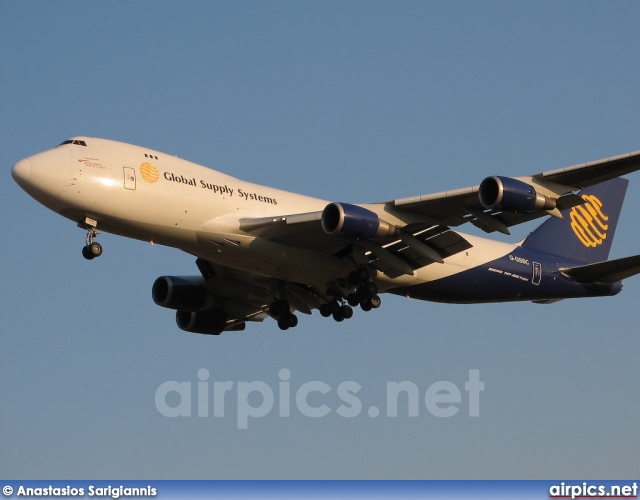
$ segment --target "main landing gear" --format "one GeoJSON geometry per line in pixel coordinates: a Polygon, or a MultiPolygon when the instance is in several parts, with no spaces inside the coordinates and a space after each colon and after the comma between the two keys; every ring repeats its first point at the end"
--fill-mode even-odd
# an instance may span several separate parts
{"type": "Polygon", "coordinates": [[[87,229],[86,243],[82,250],[82,254],[85,259],[91,260],[102,255],[103,249],[100,243],[93,241],[99,233],[96,228],[97,222],[92,219],[86,218],[85,221],[78,222],[78,226],[87,229]]]}
{"type": "Polygon", "coordinates": [[[379,308],[381,304],[381,298],[377,295],[378,291],[377,286],[371,279],[366,268],[360,268],[356,271],[350,273],[349,280],[352,285],[356,286],[356,290],[348,295],[347,296],[347,300],[350,305],[355,306],[359,305],[363,311],[370,311],[373,309],[379,308]]]}
{"type": "Polygon", "coordinates": [[[355,287],[355,291],[349,293],[346,297],[347,304],[345,304],[343,299],[335,299],[320,306],[320,314],[324,317],[328,317],[332,316],[335,321],[340,322],[353,316],[353,307],[359,306],[364,311],[370,311],[381,306],[381,298],[377,295],[378,291],[377,285],[372,281],[367,268],[360,268],[350,273],[348,279],[352,288],[355,287]]]}
{"type": "Polygon", "coordinates": [[[352,317],[353,315],[353,310],[351,306],[344,304],[337,300],[332,301],[327,303],[322,304],[319,309],[320,313],[323,317],[328,317],[332,316],[336,322],[341,322],[352,317]]]}
{"type": "MultiPolygon", "coordinates": [[[[378,295],[378,287],[372,280],[368,270],[363,267],[349,273],[348,278],[337,281],[328,292],[334,298],[321,304],[319,308],[320,314],[324,317],[332,317],[337,322],[341,322],[352,317],[354,313],[353,307],[359,306],[364,311],[369,311],[380,307],[382,301],[378,295]]],[[[268,312],[277,322],[279,328],[284,331],[298,326],[298,318],[292,311],[290,302],[286,298],[286,291],[281,287],[275,300],[269,306],[268,312]]]]}
{"type": "Polygon", "coordinates": [[[296,315],[291,312],[291,308],[289,302],[285,299],[278,299],[269,306],[269,311],[272,316],[277,319],[277,322],[280,329],[284,331],[290,328],[294,328],[298,323],[298,319],[296,315]]]}

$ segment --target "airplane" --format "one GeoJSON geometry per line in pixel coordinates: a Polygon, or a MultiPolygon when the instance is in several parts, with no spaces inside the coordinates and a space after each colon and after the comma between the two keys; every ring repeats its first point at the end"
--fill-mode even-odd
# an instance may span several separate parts
{"type": "Polygon", "coordinates": [[[152,299],[157,305],[175,310],[177,327],[188,332],[210,335],[245,329],[247,323],[273,318],[282,331],[298,325],[297,313],[311,314],[314,309],[338,322],[351,318],[357,305],[364,311],[380,308],[382,292],[421,300],[461,304],[518,301],[530,301],[545,304],[568,298],[607,296],[621,292],[623,280],[640,272],[640,255],[607,261],[628,183],[622,176],[640,169],[640,151],[575,166],[521,177],[489,176],[473,187],[373,203],[332,202],[255,184],[155,150],[111,140],[81,136],[66,140],[52,149],[17,161],[10,173],[19,186],[42,205],[71,220],[87,232],[82,254],[89,261],[104,253],[96,238],[100,231],[173,247],[193,255],[199,274],[190,276],[159,276],[152,285],[152,299]],[[469,223],[488,233],[510,234],[509,227],[543,217],[547,219],[521,242],[510,244],[457,231],[458,227],[469,223]]]}

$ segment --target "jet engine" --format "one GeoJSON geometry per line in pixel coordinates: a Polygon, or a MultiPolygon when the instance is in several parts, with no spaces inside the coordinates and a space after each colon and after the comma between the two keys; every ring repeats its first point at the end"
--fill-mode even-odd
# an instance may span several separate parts
{"type": "Polygon", "coordinates": [[[206,306],[208,295],[204,286],[201,282],[197,281],[200,277],[185,277],[163,276],[156,279],[152,288],[152,296],[153,300],[157,305],[168,308],[177,310],[195,312],[201,310],[206,306]]]}
{"type": "Polygon", "coordinates": [[[224,331],[226,324],[226,317],[224,312],[207,310],[207,311],[192,312],[180,310],[176,312],[176,323],[179,328],[187,332],[212,335],[218,335],[224,331]]]}
{"type": "Polygon", "coordinates": [[[176,322],[178,327],[183,330],[188,332],[209,335],[218,335],[224,331],[241,331],[245,329],[246,325],[245,321],[235,321],[227,324],[227,317],[224,311],[207,310],[198,312],[176,311],[176,322]]]}
{"type": "Polygon", "coordinates": [[[556,200],[537,193],[534,187],[526,183],[519,180],[507,177],[496,176],[492,176],[484,179],[480,185],[479,190],[479,200],[482,206],[488,209],[498,209],[510,212],[532,212],[538,210],[553,210],[556,206],[556,200]]]}
{"type": "Polygon", "coordinates": [[[396,229],[396,227],[380,219],[376,213],[362,207],[350,204],[342,203],[331,203],[325,207],[322,214],[321,221],[322,228],[328,235],[335,235],[339,234],[355,238],[369,239],[380,238],[393,234],[396,229]]]}
{"type": "Polygon", "coordinates": [[[219,335],[222,331],[229,330],[237,331],[245,329],[245,322],[233,319],[221,308],[214,308],[215,297],[207,292],[202,278],[198,276],[163,276],[156,279],[152,288],[152,298],[157,305],[176,310],[176,323],[179,328],[187,332],[210,335],[219,335]]]}

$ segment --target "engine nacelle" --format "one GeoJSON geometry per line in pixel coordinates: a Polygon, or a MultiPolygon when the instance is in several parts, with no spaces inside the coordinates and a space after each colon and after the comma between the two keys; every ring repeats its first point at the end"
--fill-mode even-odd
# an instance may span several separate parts
{"type": "Polygon", "coordinates": [[[478,194],[481,205],[488,209],[499,209],[511,212],[532,212],[538,210],[553,210],[556,206],[556,200],[537,193],[534,187],[526,183],[519,180],[507,177],[496,176],[492,176],[484,179],[480,185],[478,194]]]}
{"type": "Polygon", "coordinates": [[[191,312],[180,310],[176,312],[176,324],[181,329],[193,333],[214,335],[218,335],[224,330],[226,322],[226,317],[218,312],[210,311],[191,312]]]}
{"type": "Polygon", "coordinates": [[[177,310],[194,312],[204,308],[207,304],[208,295],[203,283],[196,281],[199,277],[185,277],[163,276],[156,279],[152,288],[152,298],[157,305],[168,308],[177,310]]]}
{"type": "MultiPolygon", "coordinates": [[[[176,322],[178,327],[187,332],[210,335],[218,335],[224,331],[226,326],[226,316],[224,312],[211,310],[195,312],[183,311],[180,310],[176,312],[176,322]]],[[[244,330],[245,322],[238,322],[229,329],[236,330],[244,330]]]]}
{"type": "Polygon", "coordinates": [[[322,214],[321,223],[323,230],[330,235],[335,235],[340,234],[354,238],[371,239],[384,237],[392,234],[396,231],[396,227],[380,219],[376,213],[362,207],[350,204],[342,203],[332,203],[326,206],[322,214]]]}

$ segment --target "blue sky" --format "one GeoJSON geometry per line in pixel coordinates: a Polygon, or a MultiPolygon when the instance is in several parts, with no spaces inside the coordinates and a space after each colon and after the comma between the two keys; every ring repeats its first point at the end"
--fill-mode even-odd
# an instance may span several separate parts
{"type": "MultiPolygon", "coordinates": [[[[10,167],[19,159],[51,147],[76,134],[103,137],[147,146],[256,182],[336,201],[380,201],[478,184],[487,175],[523,175],[572,165],[640,149],[638,117],[640,107],[637,23],[640,7],[636,2],[111,2],[0,2],[1,257],[3,326],[0,341],[0,478],[224,478],[608,478],[637,476],[640,459],[638,334],[640,279],[629,279],[619,297],[561,302],[547,307],[533,304],[443,305],[383,296],[383,308],[339,324],[315,314],[286,334],[272,321],[215,338],[180,332],[171,311],[154,306],[149,293],[156,276],[196,273],[193,258],[176,250],[101,234],[105,255],[89,263],[80,256],[85,232],[31,200],[10,178],[10,167]],[[209,370],[209,383],[263,381],[278,394],[280,369],[289,369],[292,394],[306,382],[321,381],[333,388],[329,394],[310,397],[312,404],[326,404],[335,410],[325,417],[278,416],[277,409],[237,430],[234,388],[225,417],[163,417],[153,403],[158,386],[168,381],[190,382],[195,390],[201,368],[209,370]],[[455,417],[437,418],[422,405],[418,417],[369,417],[366,408],[384,405],[387,382],[412,381],[423,394],[434,381],[449,381],[461,389],[463,400],[455,417]],[[344,381],[358,382],[364,411],[354,419],[338,416],[336,388],[344,381]],[[464,383],[476,368],[485,384],[478,418],[469,417],[464,383]]],[[[611,257],[640,254],[635,217],[640,209],[640,175],[633,173],[611,257]]],[[[509,241],[524,237],[534,226],[518,228],[509,241]]]]}

